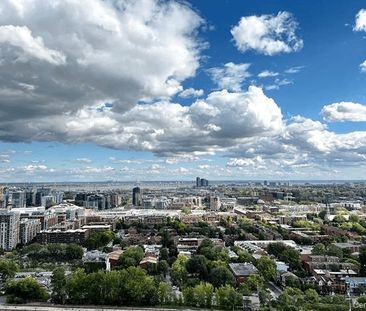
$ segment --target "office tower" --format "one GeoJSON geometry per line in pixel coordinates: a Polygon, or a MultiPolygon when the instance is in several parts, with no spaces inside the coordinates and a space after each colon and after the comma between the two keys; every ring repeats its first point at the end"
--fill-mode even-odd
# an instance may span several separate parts
{"type": "Polygon", "coordinates": [[[196,186],[197,188],[202,187],[208,187],[208,180],[203,178],[197,177],[196,178],[196,186]]]}
{"type": "Polygon", "coordinates": [[[18,212],[7,209],[1,209],[0,212],[0,248],[6,251],[9,251],[15,248],[19,242],[19,237],[20,215],[18,212]]]}
{"type": "Polygon", "coordinates": [[[9,191],[9,202],[12,206],[14,208],[21,208],[26,207],[26,195],[25,191],[9,191]]]}
{"type": "Polygon", "coordinates": [[[42,197],[44,196],[48,196],[50,194],[51,190],[50,188],[39,188],[41,189],[37,189],[35,196],[35,206],[41,206],[42,204],[42,197]]]}
{"type": "Polygon", "coordinates": [[[42,196],[41,202],[41,206],[46,207],[44,208],[48,208],[54,205],[55,204],[54,197],[55,196],[48,195],[46,196],[42,196]]]}
{"type": "Polygon", "coordinates": [[[26,206],[33,206],[34,199],[34,195],[33,191],[26,191],[26,206]]]}
{"type": "Polygon", "coordinates": [[[197,188],[201,186],[201,181],[200,177],[196,177],[196,186],[197,188]]]}
{"type": "Polygon", "coordinates": [[[208,180],[207,179],[203,179],[202,177],[200,185],[202,187],[208,187],[208,180]]]}
{"type": "Polygon", "coordinates": [[[141,189],[139,187],[135,187],[134,189],[133,187],[132,198],[132,204],[135,206],[141,206],[142,204],[141,189]]]}

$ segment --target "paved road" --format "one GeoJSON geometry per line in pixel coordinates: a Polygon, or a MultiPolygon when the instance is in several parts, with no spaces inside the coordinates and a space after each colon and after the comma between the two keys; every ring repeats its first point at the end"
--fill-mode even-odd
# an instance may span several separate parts
{"type": "MultiPolygon", "coordinates": [[[[60,306],[44,305],[40,306],[32,305],[2,305],[1,308],[2,311],[65,311],[63,310],[72,311],[177,311],[177,309],[161,308],[135,308],[123,307],[119,308],[113,307],[95,307],[91,306],[87,307],[69,306],[60,306]]],[[[180,311],[193,311],[189,309],[179,309],[180,311]]]]}

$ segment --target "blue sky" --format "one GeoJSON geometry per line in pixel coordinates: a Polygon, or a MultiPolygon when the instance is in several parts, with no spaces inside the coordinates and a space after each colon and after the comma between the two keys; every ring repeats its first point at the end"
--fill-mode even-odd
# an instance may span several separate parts
{"type": "Polygon", "coordinates": [[[199,0],[186,2],[147,0],[91,0],[86,4],[57,0],[53,6],[37,0],[32,5],[26,1],[4,0],[0,5],[0,141],[0,182],[25,181],[158,180],[189,180],[199,176],[217,180],[240,179],[363,179],[366,160],[366,10],[365,1],[327,0],[262,0],[240,1],[199,0]]]}

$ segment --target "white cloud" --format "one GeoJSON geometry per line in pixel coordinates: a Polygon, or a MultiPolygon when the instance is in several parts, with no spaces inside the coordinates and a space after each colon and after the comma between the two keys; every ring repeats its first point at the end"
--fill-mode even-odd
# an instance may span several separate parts
{"type": "Polygon", "coordinates": [[[226,89],[236,91],[240,91],[243,81],[249,77],[250,77],[250,73],[248,71],[250,64],[244,63],[237,64],[230,62],[221,67],[217,67],[209,69],[208,72],[212,79],[218,86],[218,87],[222,89],[226,89]]]}
{"type": "Polygon", "coordinates": [[[87,158],[78,158],[77,157],[76,162],[85,163],[90,163],[93,161],[91,159],[87,158]]]}
{"type": "Polygon", "coordinates": [[[295,52],[303,48],[303,41],[297,37],[296,32],[298,24],[290,12],[280,12],[276,15],[247,16],[241,18],[238,24],[231,29],[231,33],[238,49],[243,52],[250,50],[254,50],[262,54],[269,55],[273,55],[281,53],[286,53],[295,52]]]}
{"type": "Polygon", "coordinates": [[[364,62],[360,64],[360,68],[362,72],[366,72],[366,59],[364,62]]]}
{"type": "Polygon", "coordinates": [[[352,121],[359,122],[361,121],[366,122],[366,106],[358,103],[348,102],[341,102],[337,103],[326,105],[322,108],[321,113],[325,121],[334,122],[341,121],[339,122],[348,121],[352,121]]]}
{"type": "MultiPolygon", "coordinates": [[[[203,24],[203,20],[189,5],[177,1],[139,0],[116,1],[112,0],[90,0],[86,3],[82,1],[64,0],[45,1],[41,0],[25,1],[1,0],[0,5],[0,54],[1,60],[0,83],[0,139],[11,141],[27,140],[25,128],[21,129],[22,124],[29,123],[36,124],[38,119],[49,118],[55,120],[61,116],[71,116],[87,106],[110,104],[109,108],[116,113],[121,113],[132,108],[141,101],[152,101],[158,98],[168,98],[182,90],[181,82],[195,75],[200,61],[200,53],[205,44],[197,36],[198,29],[203,24]]],[[[100,130],[107,125],[115,126],[115,122],[100,124],[100,130]]],[[[98,118],[89,124],[97,124],[102,121],[98,118]]],[[[42,137],[53,134],[46,130],[42,137]]]]}
{"type": "Polygon", "coordinates": [[[44,171],[48,169],[49,168],[45,165],[35,165],[32,164],[25,166],[24,169],[25,172],[29,172],[32,173],[38,171],[44,171]]]}
{"type": "Polygon", "coordinates": [[[353,30],[356,31],[366,31],[366,11],[365,9],[361,9],[357,14],[355,20],[355,24],[353,30]]]}
{"type": "Polygon", "coordinates": [[[265,86],[265,89],[268,90],[276,90],[280,89],[281,86],[284,86],[293,84],[293,81],[292,81],[288,79],[282,79],[276,78],[273,82],[272,84],[265,86]]]}
{"type": "Polygon", "coordinates": [[[261,156],[256,156],[253,158],[233,158],[228,161],[227,164],[228,167],[247,167],[258,168],[262,168],[265,163],[261,156]]]}
{"type": "Polygon", "coordinates": [[[317,172],[332,171],[336,168],[342,168],[356,166],[365,166],[366,154],[366,131],[360,131],[338,134],[332,131],[328,130],[326,125],[320,122],[305,118],[300,116],[296,116],[289,120],[283,132],[277,136],[269,137],[252,137],[233,147],[228,150],[229,154],[234,158],[228,163],[233,167],[240,166],[248,166],[254,164],[255,159],[259,157],[262,161],[260,165],[268,170],[276,171],[293,172],[297,174],[301,172],[308,174],[307,176],[313,172],[317,172]]]}
{"type": "MultiPolygon", "coordinates": [[[[5,25],[0,27],[0,43],[2,44],[3,48],[8,45],[20,49],[20,54],[19,51],[15,51],[15,57],[18,53],[18,61],[27,62],[29,58],[33,58],[46,61],[51,64],[58,65],[65,64],[66,58],[64,54],[58,51],[53,50],[45,47],[42,37],[33,37],[30,29],[25,26],[21,26],[5,25]]],[[[23,83],[19,83],[22,85],[28,85],[23,83]]]]}
{"type": "Polygon", "coordinates": [[[275,77],[279,75],[279,73],[278,72],[274,72],[266,70],[263,71],[258,74],[259,79],[260,78],[275,77]]]}
{"type": "Polygon", "coordinates": [[[9,163],[11,162],[10,157],[10,155],[8,154],[0,154],[0,162],[5,163],[9,163]]]}
{"type": "Polygon", "coordinates": [[[204,95],[204,93],[203,89],[199,89],[190,88],[183,90],[180,94],[179,92],[179,97],[185,98],[192,97],[200,97],[204,95]]]}
{"type": "Polygon", "coordinates": [[[114,149],[150,151],[160,155],[180,157],[184,154],[189,153],[197,156],[214,152],[235,144],[241,139],[252,136],[271,136],[281,131],[283,124],[281,111],[273,99],[267,97],[260,88],[252,86],[245,92],[230,92],[226,90],[213,92],[204,99],[196,101],[190,106],[184,106],[179,104],[163,101],[150,104],[138,105],[124,112],[116,112],[110,109],[102,109],[94,106],[86,106],[73,114],[42,118],[38,118],[36,123],[26,123],[17,127],[17,133],[29,139],[36,139],[40,141],[60,141],[68,143],[91,142],[114,149]]]}
{"type": "Polygon", "coordinates": [[[294,66],[296,67],[292,67],[286,70],[285,69],[285,73],[290,74],[295,74],[301,71],[304,67],[305,66],[294,66]]]}

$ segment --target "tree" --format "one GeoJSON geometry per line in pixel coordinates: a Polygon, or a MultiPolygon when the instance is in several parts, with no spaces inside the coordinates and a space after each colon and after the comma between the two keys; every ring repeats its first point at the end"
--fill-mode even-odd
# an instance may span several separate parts
{"type": "Polygon", "coordinates": [[[55,269],[54,268],[51,279],[52,293],[51,298],[54,303],[60,304],[64,304],[66,299],[66,282],[65,271],[63,268],[59,267],[55,269]]]}
{"type": "Polygon", "coordinates": [[[234,276],[229,269],[223,266],[219,266],[217,267],[212,269],[210,273],[210,281],[215,288],[221,287],[222,286],[229,285],[234,286],[235,284],[235,278],[234,276]]]}
{"type": "Polygon", "coordinates": [[[115,238],[115,234],[110,230],[104,230],[106,231],[96,232],[90,235],[86,242],[86,247],[90,250],[94,249],[98,249],[106,245],[111,242],[115,238]]]}
{"type": "Polygon", "coordinates": [[[366,246],[362,246],[360,249],[359,255],[360,269],[360,275],[362,276],[366,276],[366,246]]]}
{"type": "Polygon", "coordinates": [[[320,299],[319,294],[315,291],[317,290],[311,289],[307,289],[305,292],[305,301],[313,304],[314,303],[318,303],[320,299]]]}
{"type": "Polygon", "coordinates": [[[183,301],[184,305],[191,306],[196,306],[195,296],[194,293],[194,289],[191,287],[184,287],[182,291],[183,297],[183,301]]]}
{"type": "Polygon", "coordinates": [[[172,290],[170,286],[165,282],[160,282],[159,285],[158,290],[159,304],[163,306],[163,305],[167,305],[171,303],[172,299],[172,290]]]}
{"type": "Polygon", "coordinates": [[[264,278],[258,275],[250,275],[246,280],[244,284],[242,285],[241,290],[244,294],[248,295],[254,292],[258,292],[263,289],[265,288],[264,285],[265,281],[264,278]]]}
{"type": "Polygon", "coordinates": [[[14,280],[7,283],[6,287],[5,292],[7,296],[8,302],[17,302],[40,301],[46,301],[49,297],[48,293],[40,285],[36,280],[30,277],[20,280],[16,281],[14,280]]]}
{"type": "Polygon", "coordinates": [[[358,223],[360,219],[359,220],[359,216],[355,214],[351,214],[349,218],[349,221],[358,223]]]}
{"type": "Polygon", "coordinates": [[[0,263],[0,278],[1,282],[4,282],[9,279],[14,277],[16,272],[20,269],[19,268],[17,264],[11,261],[3,260],[1,260],[0,263]]]}
{"type": "Polygon", "coordinates": [[[75,260],[82,259],[84,252],[82,247],[76,244],[68,244],[66,247],[65,251],[65,255],[67,259],[71,260],[75,260]]]}
{"type": "Polygon", "coordinates": [[[343,252],[342,249],[338,247],[333,244],[330,244],[328,248],[326,254],[330,256],[334,256],[339,257],[342,261],[343,256],[343,252]]]}
{"type": "Polygon", "coordinates": [[[169,249],[173,244],[174,246],[174,241],[171,237],[168,231],[169,230],[163,230],[162,234],[161,232],[162,239],[161,241],[163,248],[167,248],[169,249]]]}
{"type": "Polygon", "coordinates": [[[139,265],[139,264],[144,257],[144,250],[139,246],[132,246],[128,248],[127,248],[118,259],[118,266],[121,268],[127,268],[131,266],[135,266],[139,265]]]}
{"type": "Polygon", "coordinates": [[[203,308],[210,308],[212,305],[214,290],[213,286],[209,283],[201,283],[194,287],[193,291],[196,303],[198,307],[203,308]]]}
{"type": "Polygon", "coordinates": [[[200,279],[203,280],[207,280],[208,278],[208,274],[207,259],[202,255],[195,255],[186,262],[186,268],[189,273],[197,274],[200,279]]]}
{"type": "Polygon", "coordinates": [[[160,260],[157,265],[157,267],[158,273],[163,274],[165,277],[169,269],[169,265],[167,261],[165,260],[160,260]]]}
{"type": "Polygon", "coordinates": [[[187,274],[186,263],[189,259],[187,257],[183,255],[179,255],[175,262],[173,263],[171,273],[172,280],[174,284],[181,286],[183,285],[187,278],[187,274]]]}
{"type": "Polygon", "coordinates": [[[185,234],[186,230],[186,225],[182,222],[180,220],[176,220],[172,223],[172,227],[176,230],[179,235],[181,235],[185,234]]]}
{"type": "Polygon", "coordinates": [[[169,252],[167,248],[162,248],[160,251],[160,260],[164,260],[168,261],[169,257],[169,252]]]}
{"type": "Polygon", "coordinates": [[[240,263],[250,262],[254,262],[254,257],[247,251],[242,250],[238,250],[237,252],[238,258],[234,261],[240,263]]]}
{"type": "Polygon", "coordinates": [[[276,263],[268,257],[267,256],[263,256],[257,261],[257,265],[256,266],[261,276],[267,281],[272,280],[276,277],[277,274],[276,269],[276,263]]]}
{"type": "Polygon", "coordinates": [[[77,269],[71,276],[67,278],[66,283],[66,293],[70,303],[77,304],[81,304],[85,303],[84,296],[85,298],[85,293],[88,285],[86,281],[87,277],[87,275],[84,270],[80,269],[77,269]]]}
{"type": "Polygon", "coordinates": [[[228,285],[224,286],[217,289],[216,290],[216,300],[218,307],[223,309],[230,310],[234,310],[236,306],[241,305],[242,305],[242,295],[236,292],[234,288],[228,285]]]}
{"type": "Polygon", "coordinates": [[[321,243],[316,243],[318,244],[315,244],[312,250],[312,254],[315,255],[325,255],[326,251],[325,245],[321,243]]]}

